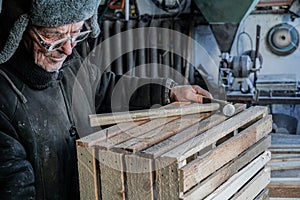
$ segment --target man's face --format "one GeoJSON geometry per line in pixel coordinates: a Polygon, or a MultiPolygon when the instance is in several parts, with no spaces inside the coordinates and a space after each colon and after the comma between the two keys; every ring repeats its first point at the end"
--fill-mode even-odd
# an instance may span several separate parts
{"type": "Polygon", "coordinates": [[[55,49],[48,51],[44,44],[48,45],[54,43],[59,40],[73,36],[80,33],[81,30],[84,23],[83,21],[76,23],[53,28],[39,27],[30,27],[29,34],[32,41],[32,47],[34,59],[34,62],[45,70],[50,72],[59,70],[62,66],[62,65],[65,60],[72,52],[72,50],[75,46],[77,42],[73,42],[69,39],[63,42],[58,44],[55,49]]]}

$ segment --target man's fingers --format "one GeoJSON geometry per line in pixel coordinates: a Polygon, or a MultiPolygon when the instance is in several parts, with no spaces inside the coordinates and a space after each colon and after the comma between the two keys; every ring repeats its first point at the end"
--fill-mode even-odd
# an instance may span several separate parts
{"type": "MultiPolygon", "coordinates": [[[[194,87],[193,85],[193,89],[197,92],[197,94],[204,96],[208,98],[212,98],[212,97],[211,93],[206,90],[205,90],[199,86],[195,85],[194,87]]],[[[201,98],[202,100],[202,97],[201,98]]]]}

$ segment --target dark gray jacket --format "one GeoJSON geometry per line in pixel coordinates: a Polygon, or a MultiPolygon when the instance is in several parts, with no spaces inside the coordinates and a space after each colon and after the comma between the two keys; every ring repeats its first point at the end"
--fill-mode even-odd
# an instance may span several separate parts
{"type": "Polygon", "coordinates": [[[88,115],[97,112],[105,112],[132,109],[141,109],[149,107],[154,104],[166,104],[168,91],[166,86],[168,81],[163,79],[151,80],[149,85],[149,79],[142,79],[116,76],[109,72],[103,73],[96,67],[82,61],[75,51],[65,63],[61,71],[51,73],[45,71],[33,63],[30,54],[26,53],[25,49],[21,46],[11,60],[1,66],[0,85],[0,199],[78,199],[78,178],[75,139],[97,131],[89,126],[88,115]],[[114,94],[113,89],[117,83],[118,88],[114,94]]]}

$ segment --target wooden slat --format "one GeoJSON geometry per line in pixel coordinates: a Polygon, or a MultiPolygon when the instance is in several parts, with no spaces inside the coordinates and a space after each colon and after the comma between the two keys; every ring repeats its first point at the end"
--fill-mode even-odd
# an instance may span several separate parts
{"type": "Polygon", "coordinates": [[[257,5],[257,7],[262,7],[277,6],[282,6],[289,5],[291,4],[293,0],[260,0],[257,5]]]}
{"type": "Polygon", "coordinates": [[[271,141],[271,137],[269,136],[268,136],[257,143],[250,148],[239,156],[234,160],[224,166],[219,170],[215,172],[202,182],[194,188],[186,193],[183,197],[184,200],[188,200],[201,199],[208,195],[212,192],[224,182],[237,172],[248,163],[256,157],[265,151],[270,145],[271,141]]]}
{"type": "Polygon", "coordinates": [[[272,162],[274,162],[287,160],[287,161],[295,159],[296,160],[300,159],[300,154],[274,154],[273,152],[272,157],[271,163],[272,162]]]}
{"type": "Polygon", "coordinates": [[[99,142],[96,142],[93,144],[102,149],[109,149],[113,148],[117,145],[133,138],[138,138],[145,133],[146,133],[154,129],[159,129],[160,127],[165,125],[181,117],[170,117],[168,118],[156,119],[149,121],[149,122],[133,128],[122,132],[122,133],[108,139],[107,140],[103,140],[99,142]]]}
{"type": "MultiPolygon", "coordinates": [[[[229,118],[221,114],[214,114],[208,118],[203,120],[198,123],[193,125],[188,128],[169,138],[157,144],[156,144],[149,148],[142,151],[142,153],[150,157],[156,158],[169,151],[175,147],[191,139],[207,130],[228,119],[229,118]]],[[[236,112],[237,113],[241,112],[242,111],[246,108],[246,104],[235,104],[236,112]]]]}
{"type": "Polygon", "coordinates": [[[119,134],[135,127],[139,127],[140,125],[145,123],[149,121],[147,120],[142,120],[144,121],[131,122],[119,124],[96,132],[80,139],[76,141],[77,145],[90,147],[101,141],[105,141],[105,140],[115,136],[119,134]]]}
{"type": "Polygon", "coordinates": [[[268,186],[270,193],[270,197],[295,198],[300,197],[300,179],[299,177],[295,178],[273,178],[272,176],[270,184],[268,186]]]}
{"type": "Polygon", "coordinates": [[[100,114],[89,115],[90,125],[92,127],[105,125],[112,124],[130,122],[141,120],[161,118],[167,117],[187,115],[190,114],[202,113],[207,112],[211,112],[219,109],[220,105],[217,103],[210,103],[204,104],[194,103],[189,105],[183,106],[177,106],[157,108],[158,109],[143,110],[123,112],[116,112],[112,113],[100,114]]]}
{"type": "Polygon", "coordinates": [[[101,177],[100,179],[102,184],[101,185],[101,189],[102,199],[104,199],[125,200],[125,195],[124,174],[124,170],[122,158],[123,154],[117,153],[111,151],[99,150],[99,164],[101,177]]]}
{"type": "Polygon", "coordinates": [[[267,107],[255,106],[248,109],[230,118],[224,122],[218,125],[213,127],[205,132],[182,144],[176,147],[170,151],[161,156],[176,158],[179,162],[191,156],[207,146],[217,141],[231,132],[246,124],[250,121],[257,120],[267,115],[268,113],[267,107]]]}
{"type": "Polygon", "coordinates": [[[95,200],[99,199],[98,189],[100,186],[98,185],[98,181],[96,167],[96,162],[95,158],[94,149],[92,148],[77,146],[78,167],[79,178],[80,194],[80,198],[83,200],[95,200]]]}
{"type": "Polygon", "coordinates": [[[156,194],[157,192],[156,199],[159,200],[174,199],[178,199],[179,195],[179,191],[178,172],[178,163],[173,159],[164,158],[160,158],[155,160],[155,164],[156,186],[156,194]]]}
{"type": "Polygon", "coordinates": [[[271,152],[275,154],[282,154],[286,153],[284,154],[290,154],[288,153],[293,154],[300,154],[300,149],[296,148],[298,149],[285,149],[279,148],[281,149],[270,149],[271,152]]]}
{"type": "Polygon", "coordinates": [[[205,114],[200,114],[186,115],[169,123],[166,125],[151,131],[139,136],[140,137],[134,137],[131,139],[120,144],[115,146],[115,148],[124,149],[126,150],[134,153],[161,141],[168,138],[173,135],[183,130],[200,121],[204,118],[208,117],[210,115],[207,113],[203,113],[205,114]]]}
{"type": "Polygon", "coordinates": [[[299,188],[300,190],[300,178],[298,177],[295,177],[291,178],[272,178],[271,180],[270,187],[277,186],[288,187],[293,186],[291,187],[299,188]]]}
{"type": "Polygon", "coordinates": [[[270,168],[265,168],[256,175],[255,176],[254,178],[250,180],[250,182],[245,185],[242,189],[231,198],[233,200],[238,200],[253,199],[269,184],[271,175],[270,168]]]}
{"type": "Polygon", "coordinates": [[[183,192],[184,192],[191,188],[202,180],[233,159],[264,137],[272,130],[272,118],[270,114],[252,125],[246,129],[236,136],[231,138],[230,139],[214,149],[208,154],[203,157],[200,157],[189,163],[178,171],[180,171],[181,188],[183,192]]]}
{"type": "Polygon", "coordinates": [[[300,200],[300,198],[291,198],[293,197],[289,198],[286,197],[282,198],[278,197],[280,198],[272,197],[271,197],[267,200],[300,200]]]}
{"type": "Polygon", "coordinates": [[[152,171],[153,173],[153,168],[152,166],[153,164],[151,159],[140,157],[136,155],[125,155],[125,160],[126,178],[127,194],[126,198],[131,199],[135,199],[152,200],[154,199],[153,178],[152,171]]]}
{"type": "Polygon", "coordinates": [[[281,170],[299,169],[300,169],[300,161],[286,161],[284,162],[271,162],[267,165],[270,167],[271,167],[272,171],[281,170]]]}
{"type": "Polygon", "coordinates": [[[299,149],[300,151],[300,144],[271,144],[273,145],[269,148],[272,149],[299,149]]]}
{"type": "MultiPolygon", "coordinates": [[[[107,128],[103,130],[98,131],[94,133],[84,137],[76,141],[77,145],[86,146],[93,146],[104,141],[104,142],[118,135],[122,135],[121,133],[127,132],[128,131],[132,129],[138,128],[143,124],[144,124],[150,120],[139,120],[141,121],[130,122],[120,123],[116,125],[107,128]]],[[[191,104],[188,102],[174,102],[172,103],[162,107],[162,109],[165,108],[183,106],[191,104]]]]}
{"type": "Polygon", "coordinates": [[[211,194],[206,198],[204,199],[208,200],[213,199],[217,200],[218,199],[222,200],[224,199],[228,199],[234,194],[246,183],[262,168],[264,167],[266,163],[270,160],[271,156],[271,152],[266,152],[260,156],[253,161],[240,171],[234,175],[211,194]]]}

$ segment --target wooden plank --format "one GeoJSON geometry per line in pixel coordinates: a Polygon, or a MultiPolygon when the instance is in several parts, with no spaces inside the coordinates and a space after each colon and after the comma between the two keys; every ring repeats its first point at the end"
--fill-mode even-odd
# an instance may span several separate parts
{"type": "Polygon", "coordinates": [[[263,7],[278,6],[282,6],[289,5],[291,4],[293,0],[260,0],[256,6],[259,7],[263,7]]]}
{"type": "Polygon", "coordinates": [[[173,159],[164,158],[160,158],[155,160],[155,169],[156,183],[156,199],[159,200],[174,199],[178,199],[179,195],[179,191],[178,172],[178,163],[173,159]]]}
{"type": "Polygon", "coordinates": [[[205,178],[230,161],[264,137],[272,130],[272,118],[270,114],[252,125],[246,129],[236,136],[231,138],[214,149],[208,154],[203,157],[200,157],[189,163],[185,166],[178,171],[180,171],[181,189],[184,192],[188,190],[205,178]]]}
{"type": "MultiPolygon", "coordinates": [[[[129,122],[121,123],[96,132],[87,136],[83,137],[76,141],[77,145],[86,146],[93,146],[97,143],[99,143],[102,141],[106,141],[111,138],[121,134],[135,128],[139,128],[142,124],[144,124],[150,120],[139,120],[141,121],[129,122]]],[[[172,103],[167,105],[162,108],[175,107],[182,106],[191,104],[188,102],[174,102],[172,103]]]]}
{"type": "Polygon", "coordinates": [[[106,139],[108,140],[104,140],[97,142],[96,142],[93,144],[102,149],[111,149],[115,147],[117,145],[133,138],[138,138],[145,133],[150,131],[154,129],[158,129],[158,128],[179,118],[180,117],[170,117],[168,118],[156,119],[149,121],[149,122],[125,131],[113,137],[106,139]]]}
{"type": "Polygon", "coordinates": [[[269,135],[268,137],[264,138],[250,148],[246,151],[244,152],[235,159],[229,163],[224,166],[219,170],[210,175],[209,177],[199,184],[194,188],[183,195],[183,199],[186,200],[202,199],[203,198],[211,193],[218,187],[233,175],[239,171],[239,170],[256,157],[262,153],[270,146],[271,138],[269,135]]]}
{"type": "Polygon", "coordinates": [[[269,189],[269,193],[270,197],[280,197],[285,199],[292,198],[299,198],[300,196],[300,190],[299,188],[291,187],[290,188],[286,187],[285,188],[279,187],[269,187],[268,185],[269,189]]]}
{"type": "Polygon", "coordinates": [[[300,161],[286,161],[284,162],[271,162],[267,165],[270,167],[271,167],[272,171],[281,170],[299,169],[300,169],[300,161]]]}
{"type": "Polygon", "coordinates": [[[95,200],[99,199],[99,192],[98,188],[100,187],[98,181],[97,183],[98,178],[96,177],[97,173],[96,168],[96,162],[94,154],[94,148],[83,147],[81,146],[77,146],[78,167],[79,179],[80,194],[80,198],[83,200],[95,200]]]}
{"type": "MultiPolygon", "coordinates": [[[[142,151],[142,153],[150,157],[156,158],[169,151],[175,147],[191,139],[207,130],[228,119],[229,118],[221,114],[214,114],[208,118],[203,120],[198,123],[193,125],[188,128],[169,138],[157,144],[156,144],[149,148],[142,151]]],[[[237,113],[241,112],[242,111],[246,108],[246,104],[235,104],[236,112],[237,113]]]]}
{"type": "Polygon", "coordinates": [[[293,154],[300,154],[300,149],[285,149],[279,148],[281,149],[270,149],[271,152],[275,154],[290,154],[288,153],[293,154]]]}
{"type": "Polygon", "coordinates": [[[273,145],[269,148],[272,150],[273,149],[299,149],[300,151],[300,144],[272,144],[273,145]]]}
{"type": "Polygon", "coordinates": [[[127,194],[126,199],[134,199],[153,200],[154,198],[153,178],[152,171],[153,171],[152,160],[134,155],[125,155],[125,163],[126,181],[125,179],[127,190],[127,194]]]}
{"type": "Polygon", "coordinates": [[[270,184],[270,187],[278,186],[283,187],[292,187],[299,188],[300,190],[300,179],[299,177],[287,178],[276,178],[272,177],[270,184]]]}
{"type": "Polygon", "coordinates": [[[170,151],[161,156],[176,158],[179,162],[191,156],[207,146],[217,141],[231,132],[246,124],[250,121],[257,120],[267,115],[268,113],[267,107],[255,106],[256,107],[251,107],[240,113],[230,118],[222,123],[215,126],[201,134],[186,142],[176,147],[170,151]]]}
{"type": "Polygon", "coordinates": [[[97,143],[101,141],[105,141],[105,140],[115,136],[119,134],[135,127],[139,127],[140,125],[145,123],[149,121],[148,120],[145,120],[141,121],[124,123],[113,126],[110,127],[103,130],[98,131],[94,133],[84,137],[76,141],[77,145],[90,147],[95,145],[95,143],[97,143]]]}
{"type": "Polygon", "coordinates": [[[100,174],[101,174],[100,178],[102,185],[101,189],[102,199],[106,199],[125,200],[125,195],[124,174],[124,168],[122,158],[123,154],[117,153],[111,151],[99,150],[99,162],[100,174]]]}
{"type": "Polygon", "coordinates": [[[269,200],[300,200],[300,198],[286,198],[288,197],[283,198],[279,198],[273,197],[275,198],[270,197],[272,198],[269,198],[269,200]]]}
{"type": "Polygon", "coordinates": [[[268,187],[270,191],[270,197],[276,197],[293,198],[300,197],[300,179],[299,177],[281,178],[276,178],[272,177],[271,180],[270,185],[269,183],[268,187]]]}
{"type": "Polygon", "coordinates": [[[230,199],[235,200],[237,200],[254,199],[260,192],[264,190],[269,183],[270,181],[271,171],[270,173],[270,168],[266,168],[262,170],[253,178],[237,193],[230,199]]]}
{"type": "Polygon", "coordinates": [[[219,200],[228,199],[240,189],[244,184],[248,182],[248,180],[252,178],[260,169],[264,167],[266,163],[270,160],[272,154],[268,151],[263,154],[254,160],[244,168],[229,179],[205,199],[208,200],[212,199],[216,200],[221,199],[219,200]]]}
{"type": "Polygon", "coordinates": [[[269,200],[269,191],[266,187],[259,195],[254,198],[254,200],[269,200]]]}
{"type": "Polygon", "coordinates": [[[275,145],[279,144],[284,145],[284,144],[288,145],[293,144],[300,144],[300,135],[284,134],[276,133],[272,133],[272,144],[275,145]]]}
{"type": "Polygon", "coordinates": [[[282,161],[287,160],[300,159],[300,154],[274,154],[273,152],[272,156],[272,160],[270,161],[275,162],[278,160],[282,161]]]}
{"type": "Polygon", "coordinates": [[[122,123],[127,122],[131,122],[141,120],[153,119],[160,118],[185,115],[192,114],[210,112],[220,109],[220,105],[217,103],[209,103],[205,104],[193,103],[193,104],[182,106],[163,107],[154,109],[146,110],[142,110],[123,112],[118,112],[102,114],[97,114],[89,115],[90,125],[92,127],[100,126],[104,125],[122,123]]]}
{"type": "Polygon", "coordinates": [[[204,114],[200,114],[186,115],[169,123],[165,126],[160,127],[141,135],[138,137],[134,137],[129,140],[126,141],[115,146],[115,148],[124,149],[126,150],[134,153],[141,150],[170,137],[171,136],[183,130],[200,121],[204,118],[208,117],[210,115],[207,113],[202,113],[204,114]]]}

